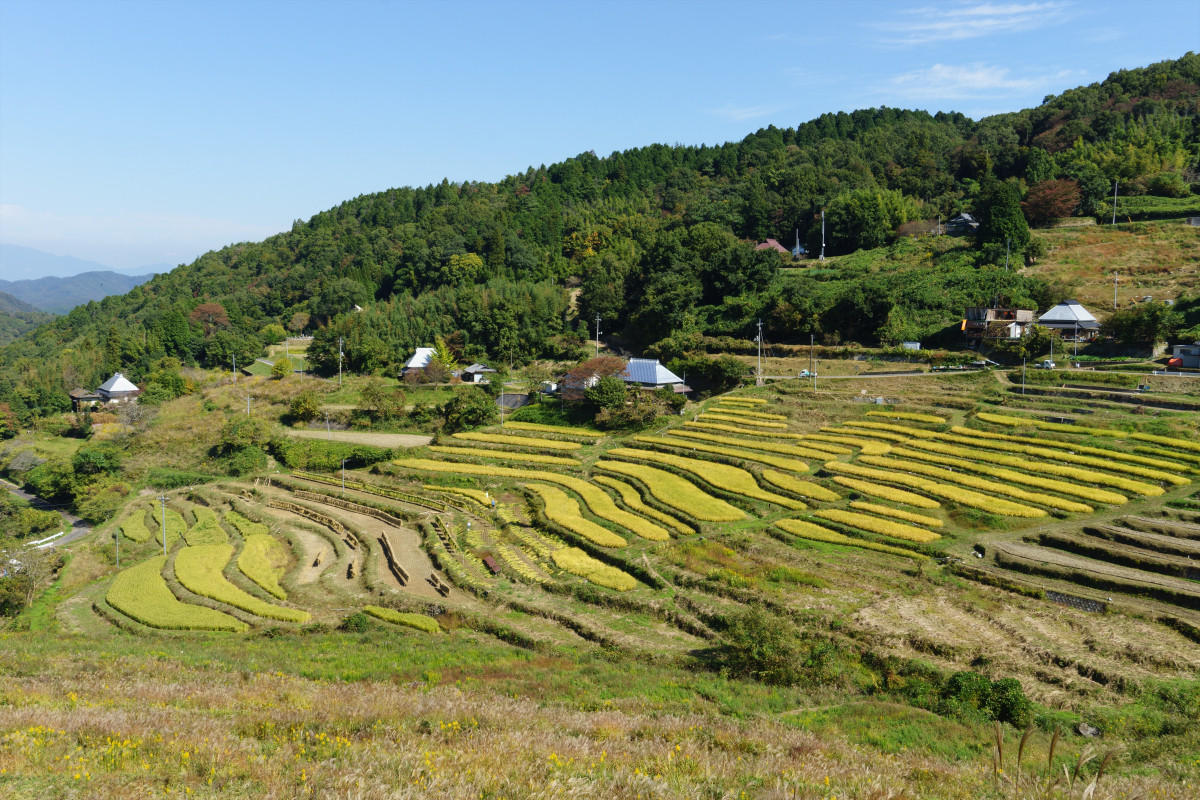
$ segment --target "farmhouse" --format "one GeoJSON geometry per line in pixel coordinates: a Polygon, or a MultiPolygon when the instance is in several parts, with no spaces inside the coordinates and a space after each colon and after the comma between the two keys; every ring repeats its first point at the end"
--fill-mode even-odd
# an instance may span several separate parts
{"type": "Polygon", "coordinates": [[[1076,300],[1065,300],[1041,315],[1037,320],[1037,324],[1060,332],[1060,336],[1066,341],[1093,341],[1099,334],[1100,325],[1094,316],[1076,300]]]}
{"type": "Polygon", "coordinates": [[[80,388],[73,389],[68,393],[71,398],[74,410],[78,411],[82,408],[95,403],[114,404],[135,401],[141,390],[121,373],[117,372],[92,393],[80,388]]]}
{"type": "Polygon", "coordinates": [[[965,333],[969,341],[977,342],[984,339],[1017,339],[1024,335],[1033,322],[1035,311],[1027,309],[970,307],[965,309],[965,316],[962,329],[965,333]]]}
{"type": "Polygon", "coordinates": [[[764,250],[772,250],[784,255],[793,255],[792,251],[784,246],[774,238],[767,238],[765,242],[760,243],[755,246],[755,250],[759,251],[764,250]]]}
{"type": "Polygon", "coordinates": [[[436,349],[429,347],[417,347],[413,355],[406,363],[401,374],[412,371],[424,369],[434,357],[436,353],[436,349]]]}
{"type": "Polygon", "coordinates": [[[653,389],[669,387],[677,393],[685,393],[691,390],[684,385],[683,380],[664,366],[656,359],[645,359],[631,358],[627,364],[625,369],[619,376],[627,385],[653,389]]]}
{"type": "Polygon", "coordinates": [[[498,371],[477,362],[462,370],[460,377],[464,382],[468,383],[485,384],[489,382],[488,374],[496,374],[498,371]]]}
{"type": "Polygon", "coordinates": [[[946,234],[954,236],[973,235],[978,231],[979,223],[971,214],[964,212],[952,218],[945,223],[944,228],[946,234]]]}

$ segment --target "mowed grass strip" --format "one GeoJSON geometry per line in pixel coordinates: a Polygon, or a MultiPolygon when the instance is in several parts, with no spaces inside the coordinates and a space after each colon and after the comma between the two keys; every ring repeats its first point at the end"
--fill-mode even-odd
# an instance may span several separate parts
{"type": "Polygon", "coordinates": [[[626,540],[616,534],[584,517],[576,500],[557,487],[544,484],[531,483],[526,486],[541,498],[544,504],[544,514],[552,521],[598,545],[609,547],[621,547],[627,544],[626,540]]]}
{"type": "Polygon", "coordinates": [[[573,458],[537,453],[519,453],[502,450],[431,445],[428,449],[433,452],[463,458],[487,458],[499,460],[527,463],[538,463],[571,466],[580,466],[581,462],[573,458]]]}
{"type": "Polygon", "coordinates": [[[522,481],[535,480],[561,485],[580,495],[592,513],[599,517],[610,521],[650,541],[668,541],[670,536],[668,531],[644,518],[619,508],[606,492],[584,479],[542,470],[526,470],[507,467],[411,458],[394,460],[393,464],[407,468],[447,473],[471,474],[515,479],[522,481]]]}
{"type": "Polygon", "coordinates": [[[943,417],[927,414],[887,411],[868,411],[866,416],[871,416],[892,419],[897,419],[929,423],[934,424],[945,424],[947,420],[943,417]]]}
{"type": "Polygon", "coordinates": [[[941,519],[864,501],[854,501],[849,504],[851,508],[861,511],[869,512],[880,516],[900,519],[927,527],[943,527],[944,523],[941,519]]]}
{"type": "Polygon", "coordinates": [[[719,413],[733,415],[739,417],[747,417],[755,419],[786,421],[788,417],[783,415],[759,411],[733,404],[722,407],[718,406],[710,409],[719,413]]]}
{"type": "Polygon", "coordinates": [[[175,574],[181,585],[194,593],[265,618],[291,622],[307,622],[311,614],[301,610],[281,607],[256,598],[228,581],[221,572],[232,556],[233,546],[229,544],[212,544],[181,548],[175,559],[175,574]]]}
{"type": "Polygon", "coordinates": [[[228,542],[228,535],[221,527],[215,514],[211,509],[201,506],[193,506],[192,511],[196,518],[196,523],[183,535],[188,546],[193,546],[205,544],[220,544],[228,542]]]}
{"type": "Polygon", "coordinates": [[[1073,513],[1092,513],[1095,508],[1079,502],[1037,492],[1032,492],[1009,485],[1000,481],[966,474],[936,466],[922,461],[888,457],[862,456],[859,461],[867,464],[893,470],[915,473],[953,484],[957,484],[1023,501],[1046,506],[1053,509],[1073,513]]]}
{"type": "MultiPolygon", "coordinates": [[[[998,467],[993,467],[968,460],[962,456],[939,455],[922,450],[901,448],[896,448],[891,455],[904,458],[915,459],[948,466],[965,471],[989,476],[1002,481],[1033,486],[1064,494],[1110,505],[1121,505],[1127,502],[1126,496],[1115,492],[1058,480],[1041,475],[1035,475],[998,467]]],[[[979,458],[979,454],[973,456],[979,458]]]]}
{"type": "Polygon", "coordinates": [[[146,526],[145,517],[146,509],[138,506],[131,514],[121,521],[119,525],[122,535],[135,542],[142,543],[149,541],[152,535],[151,531],[146,526]]]}
{"type": "Polygon", "coordinates": [[[691,534],[695,532],[689,525],[668,514],[646,504],[637,488],[630,484],[615,478],[603,475],[596,475],[591,479],[596,483],[609,487],[617,491],[623,502],[635,511],[665,524],[673,528],[678,532],[684,534],[691,534]]]}
{"type": "Polygon", "coordinates": [[[665,504],[699,520],[715,522],[736,521],[743,519],[748,515],[740,509],[719,498],[712,496],[690,481],[674,473],[645,465],[619,461],[603,460],[596,463],[597,468],[634,478],[642,482],[653,497],[665,504]]]}
{"type": "Polygon", "coordinates": [[[830,443],[840,445],[847,445],[860,450],[864,453],[875,454],[883,454],[890,451],[892,445],[868,439],[844,434],[828,434],[819,433],[815,434],[807,434],[801,437],[803,445],[815,446],[815,443],[830,443]]]}
{"type": "MultiPolygon", "coordinates": [[[[1099,484],[1150,497],[1161,496],[1164,492],[1160,486],[1079,466],[1038,460],[999,452],[987,454],[988,460],[998,464],[1020,468],[1025,471],[1073,479],[1085,484],[1099,484]]],[[[987,448],[991,445],[1016,448],[1025,446],[999,442],[991,442],[954,436],[947,438],[961,444],[951,444],[929,441],[912,441],[909,446],[949,455],[960,455],[970,452],[970,458],[980,458],[982,454],[975,446],[987,448]]],[[[1068,460],[1060,457],[1060,461],[1068,460]]]]}
{"type": "Polygon", "coordinates": [[[685,449],[763,463],[782,469],[795,472],[807,473],[811,467],[805,462],[759,451],[736,448],[673,437],[643,436],[635,436],[634,441],[655,446],[659,449],[666,447],[685,449]]]}
{"type": "Polygon", "coordinates": [[[475,441],[526,448],[566,451],[572,451],[580,449],[584,446],[577,442],[563,441],[516,435],[509,435],[472,432],[462,432],[453,434],[453,438],[469,441],[475,441]]]}
{"type": "Polygon", "coordinates": [[[788,427],[786,423],[746,418],[736,416],[732,414],[725,414],[714,412],[705,412],[698,415],[698,419],[705,420],[710,420],[720,422],[734,422],[743,425],[749,425],[758,428],[767,428],[784,430],[788,427]]]}
{"type": "Polygon", "coordinates": [[[551,556],[556,566],[565,571],[582,577],[594,584],[619,591],[628,591],[637,587],[637,581],[633,577],[617,568],[606,564],[592,557],[578,548],[570,547],[554,551],[551,556]]]}
{"type": "Polygon", "coordinates": [[[231,510],[225,513],[224,517],[225,521],[234,527],[243,537],[247,537],[258,534],[268,534],[270,529],[264,524],[256,522],[249,519],[235,511],[231,510]]]}
{"type": "Polygon", "coordinates": [[[875,484],[868,481],[842,475],[834,475],[833,480],[837,483],[860,493],[919,508],[931,509],[940,508],[942,503],[930,498],[910,492],[888,486],[875,484]]]}
{"type": "MultiPolygon", "coordinates": [[[[168,507],[165,511],[166,523],[166,532],[167,546],[171,546],[186,534],[187,526],[182,514],[168,507]]],[[[152,509],[153,518],[156,525],[154,533],[157,542],[163,545],[163,509],[161,505],[154,505],[152,509]]]]}
{"type": "MultiPolygon", "coordinates": [[[[1067,442],[983,431],[962,426],[953,426],[950,432],[963,436],[1010,442],[1057,450],[1064,450],[1075,454],[1097,456],[1170,471],[1179,471],[1187,468],[1176,461],[1172,461],[1124,452],[1106,448],[1086,446],[1073,442],[1067,442]]],[[[1187,455],[1155,450],[1170,457],[1188,459],[1187,455]]]]}
{"type": "Polygon", "coordinates": [[[287,600],[287,593],[280,584],[279,580],[288,561],[288,556],[282,545],[273,537],[264,533],[257,533],[247,536],[237,562],[238,569],[249,579],[265,591],[281,600],[287,600]]]}
{"type": "Polygon", "coordinates": [[[921,528],[880,518],[867,514],[839,509],[822,509],[815,512],[816,516],[873,533],[920,543],[928,543],[940,539],[941,535],[921,528]]]}
{"type": "Polygon", "coordinates": [[[886,483],[898,483],[970,507],[1006,516],[1029,518],[1040,518],[1048,515],[1044,509],[1027,506],[976,492],[958,485],[941,483],[924,477],[891,470],[876,469],[859,464],[834,461],[826,463],[825,468],[829,471],[886,483]]]}
{"type": "Polygon", "coordinates": [[[157,556],[119,573],[106,593],[106,600],[111,606],[127,616],[150,627],[168,630],[231,631],[240,632],[249,629],[246,624],[227,614],[209,608],[180,602],[170,590],[161,574],[167,556],[157,556]]]}
{"type": "Polygon", "coordinates": [[[591,439],[598,439],[606,436],[604,432],[581,428],[535,423],[508,421],[505,425],[506,429],[521,430],[535,432],[558,434],[562,435],[584,437],[591,439]]]}
{"type": "Polygon", "coordinates": [[[775,523],[777,527],[800,538],[825,543],[871,550],[919,560],[929,558],[925,555],[904,548],[891,546],[849,536],[807,521],[794,519],[785,519],[775,523]]]}
{"type": "Polygon", "coordinates": [[[670,430],[670,435],[720,444],[806,458],[818,458],[825,460],[831,455],[850,454],[853,450],[838,445],[800,446],[715,434],[683,428],[670,430]]]}
{"type": "Polygon", "coordinates": [[[802,510],[808,507],[804,503],[762,489],[749,471],[736,467],[711,461],[690,458],[666,453],[630,448],[612,448],[606,455],[645,460],[669,465],[694,475],[720,489],[746,497],[771,503],[787,508],[802,510]]]}
{"type": "Polygon", "coordinates": [[[772,470],[763,470],[761,475],[767,482],[777,487],[814,500],[829,502],[834,502],[841,499],[839,495],[832,491],[811,481],[798,478],[790,474],[782,473],[772,470]]]}
{"type": "Polygon", "coordinates": [[[363,609],[364,613],[389,623],[412,628],[431,634],[436,634],[442,631],[440,624],[433,618],[422,614],[401,612],[396,610],[373,606],[365,606],[363,609]]]}

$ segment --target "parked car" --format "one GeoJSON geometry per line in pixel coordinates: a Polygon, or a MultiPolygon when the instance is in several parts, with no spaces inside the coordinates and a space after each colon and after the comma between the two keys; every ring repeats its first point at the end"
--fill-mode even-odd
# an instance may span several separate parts
{"type": "Polygon", "coordinates": [[[1041,369],[1051,370],[1056,368],[1056,363],[1048,359],[1035,366],[1036,368],[1041,369]]]}

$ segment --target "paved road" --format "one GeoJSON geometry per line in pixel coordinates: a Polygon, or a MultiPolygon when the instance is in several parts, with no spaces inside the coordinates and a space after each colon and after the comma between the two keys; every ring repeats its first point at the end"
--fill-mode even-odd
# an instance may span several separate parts
{"type": "Polygon", "coordinates": [[[5,480],[0,479],[0,485],[11,493],[16,495],[30,502],[31,506],[37,509],[57,511],[70,523],[71,527],[66,534],[48,543],[48,546],[57,547],[76,541],[91,532],[91,528],[78,517],[60,508],[50,504],[38,497],[5,480]]]}

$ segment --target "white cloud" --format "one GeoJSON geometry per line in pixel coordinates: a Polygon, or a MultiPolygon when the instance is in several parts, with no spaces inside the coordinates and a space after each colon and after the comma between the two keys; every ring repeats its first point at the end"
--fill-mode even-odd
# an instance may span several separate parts
{"type": "Polygon", "coordinates": [[[725,107],[717,109],[707,109],[706,113],[733,121],[740,121],[753,119],[776,114],[784,110],[787,106],[779,105],[767,105],[736,107],[728,103],[725,107]]]}
{"type": "Polygon", "coordinates": [[[282,228],[217,219],[136,211],[119,214],[61,214],[30,209],[14,204],[0,204],[0,241],[96,261],[117,268],[135,267],[156,263],[182,263],[190,261],[202,253],[234,242],[259,240],[278,232],[282,228]]]}
{"type": "Polygon", "coordinates": [[[935,64],[929,68],[914,70],[891,78],[886,85],[889,94],[911,100],[959,100],[984,101],[1038,93],[1061,84],[1077,73],[1070,71],[1062,71],[1051,74],[1013,76],[1011,69],[976,63],[968,65],[955,65],[935,64]]]}
{"type": "Polygon", "coordinates": [[[912,45],[946,41],[957,41],[1001,34],[1019,33],[1059,24],[1070,17],[1069,4],[1062,2],[1033,2],[1029,3],[999,3],[966,4],[916,8],[906,11],[901,19],[880,23],[874,27],[886,33],[885,40],[891,43],[912,45]]]}

